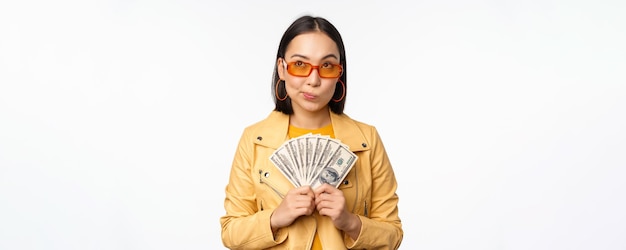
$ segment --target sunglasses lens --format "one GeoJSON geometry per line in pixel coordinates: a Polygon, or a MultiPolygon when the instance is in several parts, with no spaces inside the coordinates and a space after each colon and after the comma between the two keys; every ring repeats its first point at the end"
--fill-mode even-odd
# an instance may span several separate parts
{"type": "Polygon", "coordinates": [[[341,67],[337,65],[330,65],[330,66],[318,69],[320,77],[331,78],[339,77],[341,74],[341,67]]]}
{"type": "Polygon", "coordinates": [[[289,73],[295,76],[301,76],[305,77],[309,75],[311,71],[312,65],[307,63],[297,62],[291,62],[293,63],[289,63],[287,69],[289,73]]]}

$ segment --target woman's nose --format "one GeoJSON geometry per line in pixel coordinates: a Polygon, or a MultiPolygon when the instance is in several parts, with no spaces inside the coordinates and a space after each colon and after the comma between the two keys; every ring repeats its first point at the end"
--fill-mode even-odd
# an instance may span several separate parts
{"type": "Polygon", "coordinates": [[[321,81],[321,78],[320,78],[318,69],[313,69],[307,80],[307,84],[312,86],[316,86],[320,85],[321,81]]]}

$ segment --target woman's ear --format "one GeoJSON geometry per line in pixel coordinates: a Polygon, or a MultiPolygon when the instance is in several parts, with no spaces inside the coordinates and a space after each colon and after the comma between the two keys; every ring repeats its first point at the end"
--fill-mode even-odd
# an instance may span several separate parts
{"type": "Polygon", "coordinates": [[[284,58],[278,58],[276,64],[277,62],[276,68],[280,79],[282,80],[286,79],[284,78],[285,70],[285,63],[283,59],[284,58]]]}

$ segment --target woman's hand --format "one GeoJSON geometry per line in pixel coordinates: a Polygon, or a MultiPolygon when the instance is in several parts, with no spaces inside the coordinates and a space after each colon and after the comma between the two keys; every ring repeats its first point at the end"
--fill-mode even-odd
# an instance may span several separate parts
{"type": "Polygon", "coordinates": [[[320,215],[326,216],[330,217],[335,227],[347,233],[351,238],[356,240],[358,238],[362,224],[358,216],[347,211],[345,204],[345,198],[342,191],[326,183],[315,189],[315,205],[320,215]]]}
{"type": "Polygon", "coordinates": [[[290,225],[299,217],[303,215],[311,215],[315,208],[315,195],[312,189],[308,186],[302,186],[288,191],[285,197],[277,208],[276,208],[271,216],[270,221],[271,227],[274,232],[279,229],[290,225]]]}

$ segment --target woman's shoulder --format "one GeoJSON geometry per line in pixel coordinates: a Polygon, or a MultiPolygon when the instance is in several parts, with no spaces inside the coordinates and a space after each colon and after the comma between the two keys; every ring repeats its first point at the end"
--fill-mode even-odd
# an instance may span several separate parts
{"type": "Polygon", "coordinates": [[[243,134],[243,138],[250,141],[272,147],[276,147],[282,143],[286,137],[289,123],[289,116],[280,112],[272,111],[268,116],[256,122],[249,125],[244,129],[243,134]]]}
{"type": "Polygon", "coordinates": [[[377,128],[371,124],[358,119],[353,118],[347,114],[338,114],[334,115],[333,122],[333,128],[337,137],[352,148],[357,149],[355,148],[365,149],[363,145],[374,145],[378,143],[380,137],[377,128]]]}

